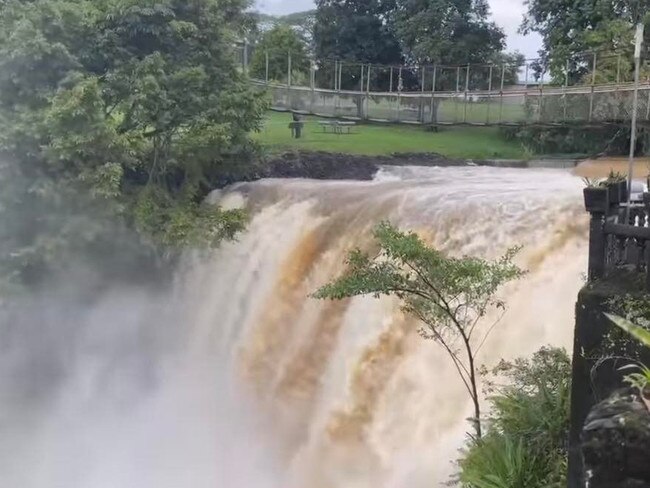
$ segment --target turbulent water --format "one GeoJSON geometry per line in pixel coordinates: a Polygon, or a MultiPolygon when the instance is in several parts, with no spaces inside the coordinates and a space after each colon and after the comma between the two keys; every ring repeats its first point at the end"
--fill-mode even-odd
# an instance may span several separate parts
{"type": "Polygon", "coordinates": [[[123,286],[106,293],[101,300],[83,304],[65,302],[57,293],[42,298],[20,322],[0,326],[0,487],[33,488],[426,488],[442,485],[453,472],[457,449],[462,446],[471,411],[467,396],[449,361],[437,345],[419,338],[415,321],[402,315],[394,300],[362,298],[344,302],[326,302],[309,299],[309,294],[342,271],[346,250],[368,244],[371,226],[386,219],[417,232],[447,253],[496,257],[515,243],[525,246],[518,263],[530,271],[525,279],[502,290],[510,309],[481,352],[480,362],[490,365],[502,358],[526,355],[546,344],[569,346],[572,336],[573,306],[586,266],[586,220],[579,200],[581,181],[564,171],[473,168],[406,168],[383,170],[373,182],[319,182],[303,180],[271,180],[239,185],[212,197],[226,206],[246,205],[253,215],[248,231],[237,241],[209,255],[189,255],[170,293],[123,286]]]}

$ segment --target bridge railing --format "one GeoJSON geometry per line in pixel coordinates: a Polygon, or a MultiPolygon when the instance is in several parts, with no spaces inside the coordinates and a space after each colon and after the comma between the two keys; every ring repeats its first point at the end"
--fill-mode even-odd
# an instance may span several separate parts
{"type": "MultiPolygon", "coordinates": [[[[607,84],[590,86],[517,88],[492,91],[482,90],[459,92],[452,91],[424,93],[420,92],[378,92],[351,90],[331,90],[305,86],[295,86],[254,80],[255,85],[268,92],[272,107],[277,110],[284,110],[329,117],[336,117],[363,120],[431,125],[462,124],[489,125],[529,124],[595,123],[630,120],[634,86],[629,83],[614,85],[607,84]]],[[[640,86],[638,120],[650,121],[650,84],[646,82],[640,86]]]]}
{"type": "Polygon", "coordinates": [[[643,202],[632,203],[630,207],[627,206],[627,192],[624,182],[603,186],[586,188],[584,192],[586,207],[591,216],[590,228],[588,281],[594,281],[611,276],[620,271],[643,273],[645,277],[645,286],[650,292],[650,193],[643,193],[643,202]]]}
{"type": "MultiPolygon", "coordinates": [[[[632,50],[625,47],[619,52],[593,52],[577,53],[559,65],[548,65],[548,60],[504,58],[495,64],[421,65],[390,66],[336,59],[312,59],[307,51],[289,52],[278,50],[265,50],[246,44],[240,47],[239,56],[242,68],[256,85],[268,90],[273,108],[335,117],[417,124],[567,124],[571,123],[625,121],[631,119],[633,58],[632,50]]],[[[644,65],[638,117],[641,121],[650,120],[650,68],[644,65]]]]}

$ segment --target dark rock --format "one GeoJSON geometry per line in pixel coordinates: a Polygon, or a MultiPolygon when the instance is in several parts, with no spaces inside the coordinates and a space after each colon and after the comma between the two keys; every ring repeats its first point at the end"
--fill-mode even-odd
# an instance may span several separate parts
{"type": "Polygon", "coordinates": [[[262,165],[262,169],[258,171],[253,179],[265,178],[302,178],[340,180],[371,180],[379,170],[381,166],[460,166],[486,164],[482,162],[473,162],[460,159],[449,158],[435,153],[397,153],[389,156],[373,155],[357,155],[317,151],[289,151],[271,158],[262,165]]]}
{"type": "Polygon", "coordinates": [[[377,162],[376,158],[366,156],[346,155],[324,152],[287,152],[269,160],[263,173],[264,177],[279,178],[302,178],[339,180],[343,179],[350,180],[371,180],[379,169],[381,163],[377,162]]]}
{"type": "Polygon", "coordinates": [[[618,330],[604,314],[613,312],[609,301],[617,297],[623,297],[629,294],[636,295],[643,289],[637,274],[621,272],[610,275],[607,279],[588,284],[580,292],[576,306],[576,321],[573,352],[569,453],[568,488],[582,488],[586,485],[583,478],[584,468],[582,450],[582,431],[588,416],[594,406],[608,398],[622,387],[625,374],[620,368],[635,359],[644,364],[650,364],[650,351],[618,330]],[[625,340],[611,342],[618,332],[625,340]],[[632,358],[627,361],[619,358],[632,358]]]}
{"type": "Polygon", "coordinates": [[[253,181],[265,178],[303,178],[329,180],[353,180],[364,181],[371,180],[382,166],[436,166],[440,167],[459,166],[489,166],[523,168],[527,167],[527,161],[500,161],[468,160],[447,157],[436,153],[395,153],[391,155],[360,155],[337,153],[321,151],[288,151],[281,154],[259,159],[239,171],[224,175],[219,180],[214,182],[216,187],[223,187],[238,182],[253,181]]]}
{"type": "Polygon", "coordinates": [[[650,413],[638,395],[630,390],[618,392],[592,409],[586,420],[582,435],[582,448],[585,470],[590,488],[623,488],[650,487],[650,413]]]}

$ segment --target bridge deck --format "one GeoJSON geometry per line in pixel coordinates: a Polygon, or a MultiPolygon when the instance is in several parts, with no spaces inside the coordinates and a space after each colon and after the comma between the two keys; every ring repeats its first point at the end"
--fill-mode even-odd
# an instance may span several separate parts
{"type": "MultiPolygon", "coordinates": [[[[627,124],[631,117],[634,86],[630,83],[561,87],[542,85],[527,89],[483,90],[459,92],[369,92],[342,90],[330,90],[300,86],[291,86],[253,81],[254,85],[270,92],[272,109],[280,111],[292,111],[324,117],[333,117],[358,121],[365,120],[381,123],[397,123],[427,125],[537,125],[558,126],[574,124],[601,126],[605,124],[627,124]]],[[[640,85],[638,118],[641,123],[650,123],[650,83],[646,82],[640,85]]]]}

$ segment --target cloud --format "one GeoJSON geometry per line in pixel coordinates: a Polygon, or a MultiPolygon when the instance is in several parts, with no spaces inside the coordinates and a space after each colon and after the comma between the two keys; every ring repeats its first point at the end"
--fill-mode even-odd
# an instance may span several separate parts
{"type": "MultiPolygon", "coordinates": [[[[537,52],[541,46],[541,39],[536,33],[528,36],[523,36],[517,33],[520,24],[526,9],[524,4],[524,0],[489,0],[494,21],[503,28],[507,36],[507,48],[511,51],[518,50],[524,54],[529,58],[537,57],[537,52]]],[[[315,8],[313,0],[257,0],[256,5],[259,10],[266,13],[277,15],[281,15],[315,8]]]]}
{"type": "Polygon", "coordinates": [[[257,8],[262,12],[274,15],[283,15],[295,12],[303,11],[311,9],[315,7],[313,0],[257,0],[256,3],[257,8]]]}
{"type": "Polygon", "coordinates": [[[523,0],[489,0],[492,12],[493,19],[497,24],[503,28],[507,36],[507,48],[511,51],[517,50],[525,54],[527,58],[532,58],[537,57],[537,52],[541,47],[542,43],[540,35],[534,34],[523,36],[518,33],[518,29],[522,21],[526,9],[523,0]]]}

